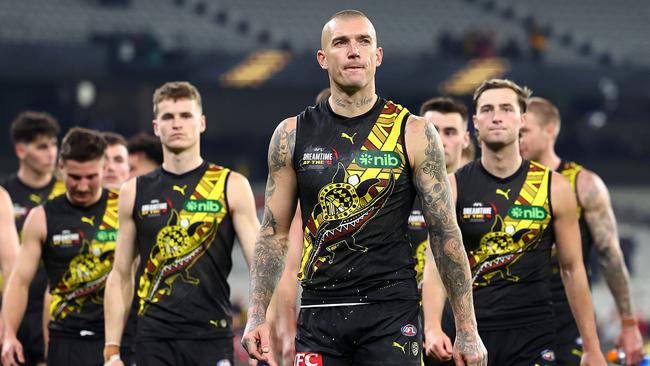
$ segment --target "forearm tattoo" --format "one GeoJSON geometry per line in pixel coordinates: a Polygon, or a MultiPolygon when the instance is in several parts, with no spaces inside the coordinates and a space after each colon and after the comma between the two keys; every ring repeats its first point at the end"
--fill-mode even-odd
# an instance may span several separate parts
{"type": "Polygon", "coordinates": [[[620,315],[624,317],[633,317],[634,313],[631,299],[629,274],[625,265],[619,243],[615,217],[606,193],[602,191],[606,187],[600,187],[595,183],[587,193],[583,201],[585,218],[587,222],[597,251],[602,272],[614,299],[620,315]]]}
{"type": "Polygon", "coordinates": [[[286,253],[288,241],[287,235],[279,235],[275,216],[269,204],[276,190],[276,178],[282,168],[291,164],[292,154],[295,144],[295,128],[287,132],[286,124],[282,124],[275,132],[270,145],[268,158],[269,166],[269,173],[266,186],[264,215],[259,234],[256,240],[253,262],[251,269],[251,278],[249,320],[256,326],[264,322],[266,309],[270,301],[276,285],[284,268],[284,258],[286,253]]]}
{"type": "Polygon", "coordinates": [[[425,151],[425,159],[416,170],[415,179],[416,187],[422,199],[423,210],[428,226],[430,244],[443,282],[446,288],[458,325],[474,325],[474,316],[470,270],[466,254],[462,242],[460,230],[456,221],[450,185],[446,173],[443,148],[432,124],[427,122],[425,129],[427,144],[425,151]]]}

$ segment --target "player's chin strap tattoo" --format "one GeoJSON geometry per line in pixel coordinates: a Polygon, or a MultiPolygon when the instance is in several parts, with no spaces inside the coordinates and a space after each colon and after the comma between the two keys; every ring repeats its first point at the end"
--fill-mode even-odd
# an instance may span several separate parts
{"type": "Polygon", "coordinates": [[[434,127],[430,122],[425,124],[425,133],[428,141],[425,153],[425,159],[417,169],[415,176],[415,183],[422,200],[424,214],[428,224],[429,239],[436,263],[440,271],[440,275],[448,294],[455,318],[456,330],[455,351],[466,357],[469,365],[487,365],[487,353],[478,335],[474,312],[470,268],[462,242],[460,230],[456,221],[450,185],[446,173],[443,149],[434,127]]]}

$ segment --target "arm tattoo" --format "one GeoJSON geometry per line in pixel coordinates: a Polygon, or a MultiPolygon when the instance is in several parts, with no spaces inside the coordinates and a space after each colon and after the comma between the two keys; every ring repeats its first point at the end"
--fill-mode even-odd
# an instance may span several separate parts
{"type": "Polygon", "coordinates": [[[424,214],[428,224],[429,237],[430,243],[442,280],[445,285],[456,319],[457,329],[459,333],[475,323],[473,306],[470,270],[466,254],[462,242],[460,231],[456,221],[451,190],[446,174],[443,148],[432,124],[427,123],[425,127],[427,142],[424,161],[416,168],[415,183],[422,200],[424,214]]]}
{"type": "Polygon", "coordinates": [[[286,125],[282,124],[276,131],[272,139],[269,154],[269,166],[270,174],[276,172],[287,164],[287,157],[292,154],[295,143],[295,128],[287,132],[285,128],[286,125]]]}
{"type": "Polygon", "coordinates": [[[265,195],[265,210],[259,234],[256,240],[253,262],[251,269],[250,306],[248,317],[252,326],[256,326],[264,322],[267,308],[273,294],[276,285],[284,268],[284,262],[288,241],[288,236],[278,234],[277,223],[275,216],[269,204],[276,190],[276,178],[282,168],[290,165],[295,144],[295,128],[287,132],[286,124],[282,124],[275,132],[270,145],[268,158],[269,170],[265,195]]]}
{"type": "Polygon", "coordinates": [[[599,187],[599,183],[595,183],[590,186],[583,203],[585,219],[588,224],[593,241],[598,253],[599,261],[603,274],[614,299],[619,313],[623,317],[633,317],[634,313],[630,293],[629,275],[625,265],[619,243],[615,217],[603,186],[599,187]]]}

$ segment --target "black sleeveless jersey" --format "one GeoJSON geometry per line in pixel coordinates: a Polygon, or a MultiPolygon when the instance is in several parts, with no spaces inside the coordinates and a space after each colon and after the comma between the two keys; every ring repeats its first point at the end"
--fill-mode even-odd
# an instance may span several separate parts
{"type": "Polygon", "coordinates": [[[549,282],[551,274],[550,257],[554,237],[552,229],[552,212],[550,198],[551,170],[534,162],[524,161],[516,173],[505,179],[497,178],[486,171],[479,160],[470,163],[455,173],[457,184],[457,202],[456,207],[458,220],[471,269],[474,293],[474,300],[479,329],[501,329],[547,321],[552,312],[549,282]]]}
{"type": "MultiPolygon", "coordinates": [[[[560,306],[566,308],[565,312],[570,318],[572,315],[568,303],[564,286],[561,278],[559,265],[555,250],[553,250],[552,261],[552,266],[553,276],[551,280],[551,288],[553,296],[553,302],[555,306],[560,306]]],[[[589,273],[589,260],[591,252],[593,246],[593,242],[589,228],[583,213],[583,209],[578,200],[577,212],[581,237],[581,244],[583,256],[583,260],[588,273],[589,273]]],[[[568,179],[577,197],[577,188],[576,184],[578,176],[583,169],[582,165],[569,161],[562,161],[557,171],[568,179]]]]}
{"type": "Polygon", "coordinates": [[[118,196],[116,192],[104,190],[99,201],[88,207],[81,207],[71,204],[65,194],[44,203],[47,226],[47,234],[42,254],[50,285],[52,300],[50,307],[51,318],[49,327],[52,332],[89,336],[103,337],[104,328],[103,299],[105,282],[112,267],[118,226],[117,216],[118,196]]]}
{"type": "Polygon", "coordinates": [[[412,249],[412,255],[415,261],[416,281],[420,290],[421,290],[424,275],[425,253],[429,246],[428,235],[428,231],[422,210],[422,206],[419,197],[417,197],[412,210],[409,216],[408,223],[409,230],[408,232],[412,249]]]}
{"type": "Polygon", "coordinates": [[[26,185],[18,178],[17,174],[13,174],[5,180],[2,185],[8,192],[12,199],[17,230],[20,233],[26,217],[31,209],[45,202],[46,200],[54,198],[65,193],[65,186],[62,180],[55,177],[44,187],[35,189],[26,185]]]}
{"type": "Polygon", "coordinates": [[[370,111],[357,117],[346,118],[333,113],[326,100],[313,107],[308,108],[298,116],[294,163],[298,185],[304,232],[303,249],[298,277],[303,287],[302,305],[358,303],[399,299],[418,300],[413,258],[408,237],[408,219],[415,196],[403,135],[409,112],[400,105],[379,98],[370,111]]]}
{"type": "MultiPolygon", "coordinates": [[[[43,203],[47,200],[58,196],[65,192],[65,186],[62,180],[53,177],[45,187],[35,189],[26,185],[18,178],[17,174],[13,174],[1,184],[8,192],[12,200],[15,220],[17,230],[20,237],[25,219],[31,209],[43,203]]],[[[47,286],[47,275],[42,265],[39,267],[29,288],[29,296],[28,305],[26,310],[28,313],[37,312],[41,313],[43,310],[43,299],[47,286]]]]}
{"type": "Polygon", "coordinates": [[[139,280],[136,284],[138,297],[137,339],[196,339],[228,337],[232,336],[230,291],[227,279],[232,267],[231,256],[235,233],[225,192],[229,170],[222,167],[205,162],[194,170],[180,175],[173,174],[160,168],[137,179],[137,188],[133,216],[136,227],[138,252],[140,256],[139,280]]]}

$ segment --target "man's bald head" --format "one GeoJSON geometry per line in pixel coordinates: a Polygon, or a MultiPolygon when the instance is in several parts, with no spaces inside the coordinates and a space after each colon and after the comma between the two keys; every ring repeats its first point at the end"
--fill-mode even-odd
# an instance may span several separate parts
{"type": "Polygon", "coordinates": [[[377,38],[375,29],[372,23],[369,19],[363,12],[357,10],[349,9],[347,10],[343,10],[338,12],[332,16],[330,18],[323,27],[321,35],[321,49],[325,49],[329,45],[331,38],[331,29],[334,24],[338,21],[343,21],[355,19],[360,18],[366,19],[370,26],[371,36],[375,43],[375,47],[377,44],[377,38]]]}

